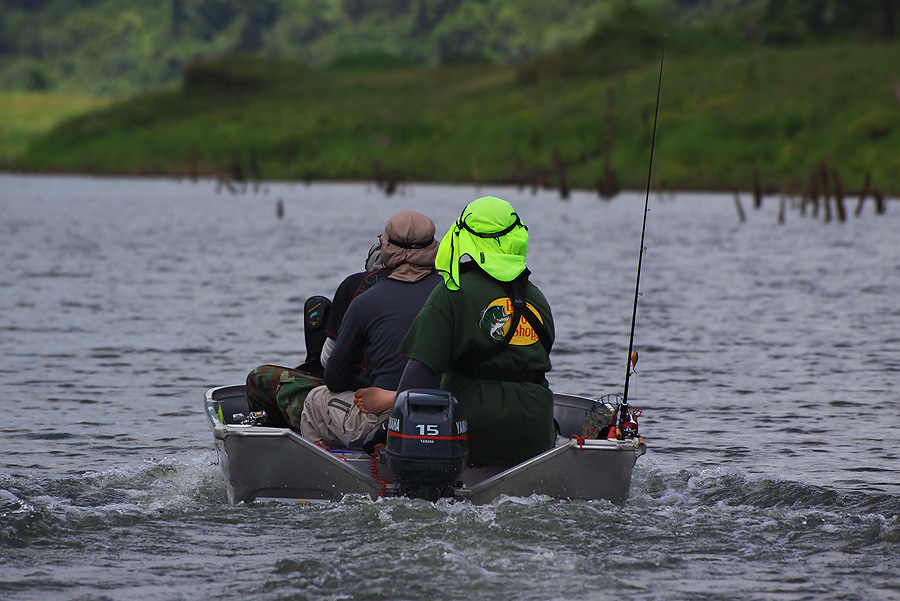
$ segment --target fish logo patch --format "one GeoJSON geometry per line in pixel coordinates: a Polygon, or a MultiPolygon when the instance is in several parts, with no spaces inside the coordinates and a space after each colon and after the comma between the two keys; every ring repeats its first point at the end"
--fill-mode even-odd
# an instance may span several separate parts
{"type": "MultiPolygon", "coordinates": [[[[513,310],[511,299],[507,298],[499,298],[492,301],[482,312],[479,327],[489,334],[493,339],[499,341],[503,339],[509,329],[513,310]]],[[[520,346],[533,344],[539,340],[538,336],[524,316],[520,320],[516,331],[510,340],[510,344],[520,346]]],[[[525,303],[538,318],[543,323],[539,314],[531,303],[525,303]]]]}

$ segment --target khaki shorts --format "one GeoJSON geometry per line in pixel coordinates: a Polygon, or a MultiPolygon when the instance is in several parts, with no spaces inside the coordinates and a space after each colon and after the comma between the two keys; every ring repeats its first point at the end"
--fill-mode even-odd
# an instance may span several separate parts
{"type": "Polygon", "coordinates": [[[326,445],[360,449],[367,435],[381,423],[389,415],[387,411],[380,414],[365,414],[360,412],[354,402],[354,391],[334,393],[325,386],[319,386],[309,392],[305,400],[300,421],[300,431],[302,436],[312,442],[326,445]]]}

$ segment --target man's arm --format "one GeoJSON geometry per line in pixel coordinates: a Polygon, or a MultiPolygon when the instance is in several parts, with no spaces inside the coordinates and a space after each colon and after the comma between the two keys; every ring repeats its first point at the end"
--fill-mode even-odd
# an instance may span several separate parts
{"type": "Polygon", "coordinates": [[[397,392],[413,389],[436,389],[440,387],[441,374],[436,374],[429,366],[422,362],[415,359],[409,359],[401,377],[397,392]]]}
{"type": "Polygon", "coordinates": [[[335,343],[325,369],[325,384],[331,390],[336,392],[356,390],[368,386],[368,382],[359,377],[359,364],[363,361],[364,353],[365,335],[357,303],[351,303],[341,323],[335,343]]]}
{"type": "Polygon", "coordinates": [[[376,387],[362,388],[356,391],[354,401],[362,413],[377,414],[388,410],[392,408],[398,392],[413,389],[436,389],[440,387],[441,374],[436,374],[432,369],[423,363],[414,359],[409,359],[401,377],[397,391],[391,391],[376,387]]]}

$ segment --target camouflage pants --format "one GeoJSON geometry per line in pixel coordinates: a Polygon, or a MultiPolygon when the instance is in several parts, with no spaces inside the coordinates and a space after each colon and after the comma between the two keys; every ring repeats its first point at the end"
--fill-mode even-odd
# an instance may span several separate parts
{"type": "Polygon", "coordinates": [[[267,419],[262,425],[273,427],[287,427],[300,432],[302,414],[305,401],[309,392],[323,383],[322,379],[306,372],[284,367],[264,365],[256,368],[248,375],[246,383],[247,397],[252,411],[266,411],[267,419]]]}

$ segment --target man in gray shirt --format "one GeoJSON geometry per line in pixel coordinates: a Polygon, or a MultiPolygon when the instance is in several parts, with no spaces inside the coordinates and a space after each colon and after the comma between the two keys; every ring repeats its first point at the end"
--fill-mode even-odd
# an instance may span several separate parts
{"type": "Polygon", "coordinates": [[[397,350],[409,327],[433,289],[442,279],[434,270],[434,260],[438,245],[433,221],[419,212],[406,210],[393,215],[387,222],[381,238],[382,261],[385,267],[393,270],[390,276],[353,300],[343,319],[325,369],[325,385],[311,390],[304,403],[300,424],[301,434],[312,442],[360,449],[367,434],[386,418],[387,411],[377,414],[362,414],[354,402],[355,390],[372,386],[392,390],[396,389],[407,360],[397,350]]]}

